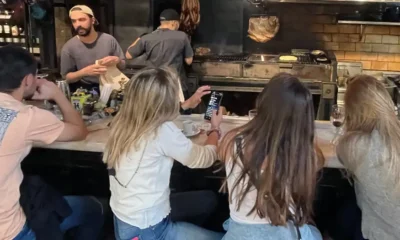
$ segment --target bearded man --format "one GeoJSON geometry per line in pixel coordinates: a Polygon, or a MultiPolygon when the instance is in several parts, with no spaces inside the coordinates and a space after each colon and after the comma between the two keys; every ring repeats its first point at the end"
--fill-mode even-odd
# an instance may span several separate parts
{"type": "Polygon", "coordinates": [[[69,14],[76,36],[71,39],[63,46],[61,54],[61,65],[60,63],[61,74],[67,81],[70,85],[71,91],[75,91],[77,88],[82,87],[86,89],[91,89],[99,86],[99,75],[106,73],[107,69],[106,66],[116,65],[121,71],[125,66],[125,59],[124,54],[119,44],[115,38],[108,34],[96,31],[93,26],[99,24],[95,17],[92,10],[88,6],[82,5],[76,5],[70,9],[69,14]],[[96,60],[101,60],[101,65],[96,65],[96,60]]]}

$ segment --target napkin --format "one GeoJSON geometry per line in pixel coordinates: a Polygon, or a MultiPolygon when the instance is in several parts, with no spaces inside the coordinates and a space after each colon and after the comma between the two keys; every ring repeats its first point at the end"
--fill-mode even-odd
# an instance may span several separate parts
{"type": "MultiPolygon", "coordinates": [[[[121,81],[125,81],[125,82],[129,80],[129,78],[125,75],[118,69],[116,65],[112,65],[110,66],[106,66],[107,70],[108,71],[104,74],[100,75],[99,81],[100,85],[100,91],[102,91],[103,86],[107,84],[109,84],[112,88],[114,90],[119,90],[121,87],[122,86],[118,83],[121,81]]],[[[95,64],[100,65],[99,60],[97,60],[95,64]]]]}
{"type": "MultiPolygon", "coordinates": [[[[119,90],[122,86],[118,83],[121,81],[127,81],[130,79],[120,71],[116,66],[117,65],[113,65],[111,66],[107,66],[107,72],[104,74],[100,75],[99,81],[100,83],[100,92],[102,92],[103,86],[108,85],[106,86],[110,86],[113,90],[119,90]]],[[[178,77],[177,79],[179,87],[179,98],[180,102],[184,102],[185,100],[180,80],[178,77]]],[[[98,61],[97,59],[96,64],[100,65],[99,60],[98,61]]]]}
{"type": "Polygon", "coordinates": [[[107,104],[113,90],[113,88],[112,84],[105,83],[100,93],[99,103],[100,102],[101,102],[105,104],[107,104]]]}

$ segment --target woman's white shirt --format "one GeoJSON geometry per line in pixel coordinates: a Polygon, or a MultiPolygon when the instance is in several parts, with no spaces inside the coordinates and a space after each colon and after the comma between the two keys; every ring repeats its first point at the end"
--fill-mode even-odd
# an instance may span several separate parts
{"type": "Polygon", "coordinates": [[[156,132],[141,142],[139,149],[133,149],[124,157],[120,159],[118,167],[116,170],[116,176],[110,176],[110,180],[111,196],[110,203],[113,213],[121,220],[129,224],[143,229],[155,225],[163,220],[170,212],[170,191],[169,187],[171,171],[174,159],[178,161],[189,168],[206,168],[211,166],[217,158],[216,147],[211,145],[203,146],[194,144],[190,139],[186,138],[180,129],[172,122],[166,122],[160,126],[156,132]]]}

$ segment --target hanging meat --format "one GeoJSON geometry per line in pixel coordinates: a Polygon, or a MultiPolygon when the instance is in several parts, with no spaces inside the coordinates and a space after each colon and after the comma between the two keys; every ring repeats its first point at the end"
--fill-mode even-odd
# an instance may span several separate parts
{"type": "Polygon", "coordinates": [[[252,17],[249,19],[249,23],[248,36],[253,40],[260,43],[265,43],[271,40],[276,35],[278,31],[280,26],[279,19],[275,16],[264,16],[260,17],[252,17]]]}
{"type": "Polygon", "coordinates": [[[180,19],[180,29],[184,32],[188,34],[190,36],[192,36],[195,30],[199,24],[200,22],[200,5],[199,0],[183,0],[182,5],[180,19]]]}

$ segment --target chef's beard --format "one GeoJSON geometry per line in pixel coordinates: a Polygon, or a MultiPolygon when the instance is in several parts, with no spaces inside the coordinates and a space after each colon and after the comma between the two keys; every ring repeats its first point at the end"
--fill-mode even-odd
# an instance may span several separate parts
{"type": "Polygon", "coordinates": [[[85,28],[80,26],[79,27],[75,29],[76,34],[80,36],[84,37],[88,36],[91,32],[91,30],[92,26],[88,27],[90,28],[85,28]],[[80,30],[84,30],[84,33],[79,33],[80,30]]]}

